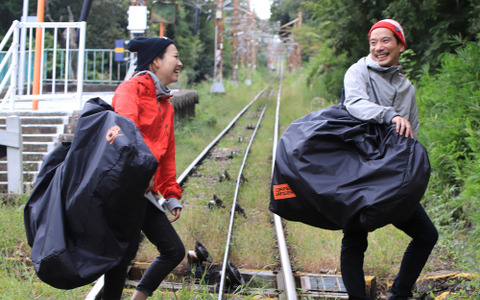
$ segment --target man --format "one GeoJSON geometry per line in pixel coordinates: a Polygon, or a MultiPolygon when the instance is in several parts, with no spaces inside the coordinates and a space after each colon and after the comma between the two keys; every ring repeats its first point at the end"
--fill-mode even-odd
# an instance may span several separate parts
{"type": "MultiPolygon", "coordinates": [[[[370,54],[366,57],[362,58],[348,69],[344,77],[345,100],[345,107],[351,115],[360,120],[382,124],[395,124],[397,133],[406,137],[416,138],[419,125],[417,108],[414,88],[410,81],[400,73],[402,68],[399,64],[399,57],[406,48],[405,36],[402,28],[398,22],[390,19],[385,19],[374,24],[370,30],[368,37],[370,48],[370,54]]],[[[392,224],[413,238],[404,254],[400,268],[391,290],[392,294],[389,299],[407,299],[412,296],[412,289],[426,262],[438,238],[438,232],[420,204],[419,203],[414,213],[404,222],[392,224]]],[[[368,232],[357,225],[344,229],[341,252],[341,273],[350,299],[369,299],[366,293],[363,268],[364,254],[368,245],[368,232]]]]}

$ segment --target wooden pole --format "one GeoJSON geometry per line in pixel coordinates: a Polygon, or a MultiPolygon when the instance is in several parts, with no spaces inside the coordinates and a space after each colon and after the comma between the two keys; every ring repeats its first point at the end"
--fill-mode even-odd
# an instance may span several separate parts
{"type": "MultiPolygon", "coordinates": [[[[40,77],[42,50],[42,28],[36,28],[35,48],[34,71],[32,91],[32,95],[38,95],[40,91],[39,92],[40,82],[40,77]]],[[[44,22],[44,14],[45,0],[37,0],[37,22],[44,22]]],[[[32,100],[32,110],[38,110],[38,104],[39,100],[32,100]]]]}
{"type": "Polygon", "coordinates": [[[236,87],[237,84],[238,86],[238,43],[239,21],[239,15],[238,6],[239,8],[238,0],[233,0],[233,7],[232,30],[232,80],[236,87]]]}

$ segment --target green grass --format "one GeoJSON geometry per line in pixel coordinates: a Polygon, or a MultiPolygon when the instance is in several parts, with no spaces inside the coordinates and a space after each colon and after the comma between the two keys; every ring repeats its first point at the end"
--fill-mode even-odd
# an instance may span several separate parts
{"type": "Polygon", "coordinates": [[[91,287],[87,286],[72,290],[65,291],[56,289],[40,281],[34,271],[29,260],[30,252],[30,248],[27,243],[24,227],[23,218],[23,204],[26,200],[25,196],[11,203],[2,205],[0,209],[0,233],[2,237],[0,240],[0,291],[1,299],[78,299],[84,297],[91,287]]]}

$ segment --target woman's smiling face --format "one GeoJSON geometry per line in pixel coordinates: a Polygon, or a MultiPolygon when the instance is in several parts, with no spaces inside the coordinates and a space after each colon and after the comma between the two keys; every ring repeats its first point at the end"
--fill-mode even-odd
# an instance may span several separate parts
{"type": "Polygon", "coordinates": [[[405,49],[405,46],[401,43],[399,43],[395,37],[393,32],[389,29],[385,28],[376,28],[371,32],[369,41],[370,47],[370,52],[373,60],[377,62],[380,66],[385,67],[389,67],[398,64],[400,55],[405,49]]]}
{"type": "Polygon", "coordinates": [[[164,86],[178,81],[178,77],[180,69],[183,65],[179,58],[179,52],[174,44],[170,44],[167,48],[162,58],[156,57],[153,62],[154,72],[157,77],[164,86]]]}

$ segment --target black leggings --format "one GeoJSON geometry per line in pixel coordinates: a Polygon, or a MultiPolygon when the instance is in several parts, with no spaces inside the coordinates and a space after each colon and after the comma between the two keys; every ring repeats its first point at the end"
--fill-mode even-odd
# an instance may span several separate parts
{"type": "MultiPolygon", "coordinates": [[[[168,274],[182,261],[185,256],[185,248],[183,243],[165,214],[162,212],[151,203],[145,200],[147,203],[142,228],[144,234],[157,248],[160,253],[150,265],[141,280],[136,289],[150,296],[151,296],[168,274]]],[[[138,234],[138,238],[129,250],[122,263],[105,274],[105,281],[103,299],[120,299],[121,297],[126,277],[128,265],[134,259],[140,240],[140,234],[138,234]]]]}

